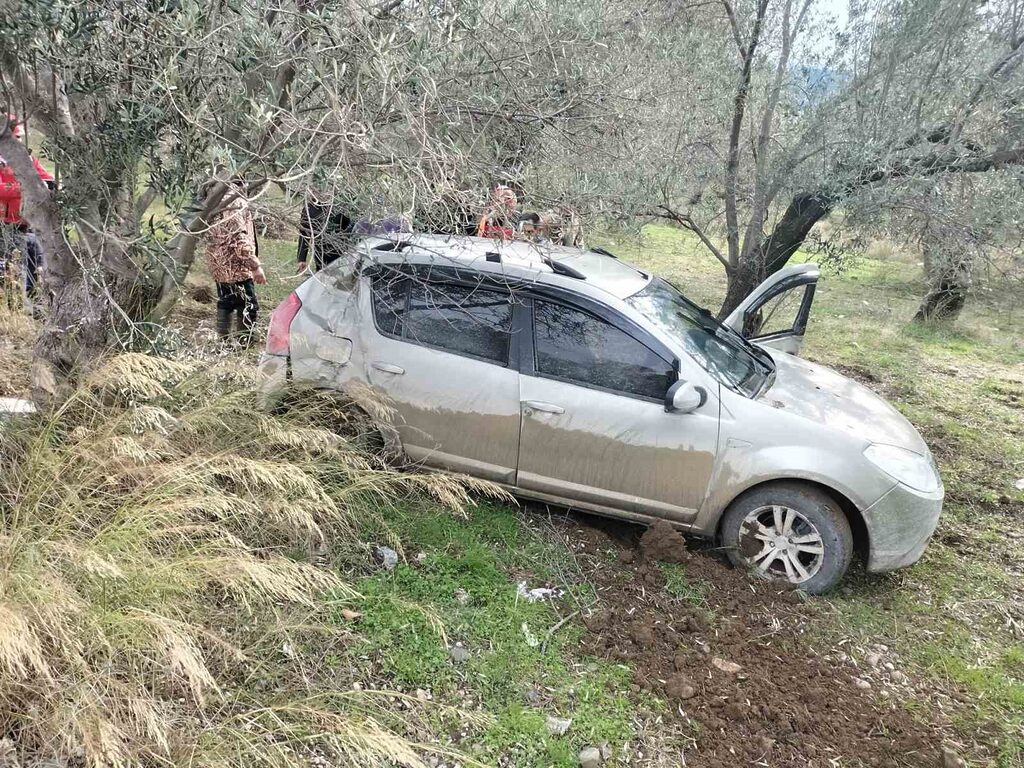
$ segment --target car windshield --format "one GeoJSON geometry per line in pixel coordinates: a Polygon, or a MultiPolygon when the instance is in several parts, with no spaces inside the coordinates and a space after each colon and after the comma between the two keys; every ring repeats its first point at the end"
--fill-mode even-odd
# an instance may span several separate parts
{"type": "Polygon", "coordinates": [[[721,383],[747,397],[753,397],[759,392],[774,369],[774,364],[767,353],[753,346],[734,331],[720,323],[706,310],[694,304],[669,283],[661,278],[654,278],[643,289],[627,299],[627,303],[658,327],[679,341],[690,356],[721,383]]]}

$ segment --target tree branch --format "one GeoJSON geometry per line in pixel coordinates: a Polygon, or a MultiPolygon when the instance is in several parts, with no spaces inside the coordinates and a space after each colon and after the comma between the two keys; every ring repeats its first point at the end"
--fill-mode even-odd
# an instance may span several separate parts
{"type": "Polygon", "coordinates": [[[673,210],[665,206],[658,206],[659,213],[655,210],[654,215],[663,218],[667,218],[674,221],[693,233],[700,239],[702,243],[723,265],[728,270],[730,266],[729,262],[725,255],[720,251],[688,214],[683,214],[673,210]]]}

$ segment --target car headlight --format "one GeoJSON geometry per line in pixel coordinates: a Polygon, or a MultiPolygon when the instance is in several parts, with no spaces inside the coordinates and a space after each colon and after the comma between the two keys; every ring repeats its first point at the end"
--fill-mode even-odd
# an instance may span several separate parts
{"type": "Polygon", "coordinates": [[[898,481],[921,492],[931,493],[939,489],[940,482],[938,473],[930,457],[896,446],[884,444],[871,444],[863,453],[874,465],[898,481]]]}

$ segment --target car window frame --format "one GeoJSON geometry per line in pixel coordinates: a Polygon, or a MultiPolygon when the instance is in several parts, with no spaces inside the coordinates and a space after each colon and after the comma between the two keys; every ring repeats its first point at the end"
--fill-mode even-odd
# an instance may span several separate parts
{"type": "Polygon", "coordinates": [[[801,336],[805,335],[814,298],[817,287],[817,280],[809,281],[802,275],[798,275],[777,284],[763,297],[758,301],[757,310],[783,293],[803,287],[804,291],[793,325],[789,328],[760,335],[747,335],[748,324],[753,313],[751,308],[744,311],[741,327],[741,334],[751,342],[760,341],[766,341],[793,336],[801,336]]]}
{"type": "Polygon", "coordinates": [[[524,309],[520,314],[528,325],[523,329],[527,332],[521,334],[520,367],[521,374],[554,381],[649,403],[655,403],[665,407],[668,389],[680,378],[680,361],[678,356],[663,343],[635,322],[613,308],[594,300],[566,291],[533,289],[524,298],[524,309]],[[652,397],[540,372],[536,368],[536,355],[534,309],[534,301],[542,301],[560,305],[593,316],[625,334],[667,363],[675,378],[661,397],[652,397]]]}
{"type": "Polygon", "coordinates": [[[393,265],[382,263],[363,271],[361,275],[367,288],[373,327],[380,336],[405,343],[512,370],[519,370],[521,355],[521,334],[517,332],[516,314],[520,304],[510,286],[502,286],[493,281],[487,280],[477,273],[468,273],[464,270],[433,267],[429,265],[393,265]],[[392,273],[396,280],[405,280],[404,312],[409,313],[411,300],[411,287],[418,282],[426,285],[430,284],[482,290],[494,292],[509,291],[513,297],[509,331],[509,345],[507,359],[503,362],[460,350],[452,349],[405,336],[406,327],[404,317],[402,325],[402,335],[397,335],[382,329],[378,324],[373,283],[382,273],[392,273]],[[470,279],[462,273],[470,274],[479,279],[470,279]]]}

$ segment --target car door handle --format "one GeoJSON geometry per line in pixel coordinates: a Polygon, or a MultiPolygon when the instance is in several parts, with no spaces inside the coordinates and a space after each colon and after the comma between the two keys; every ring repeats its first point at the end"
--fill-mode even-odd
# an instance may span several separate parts
{"type": "Polygon", "coordinates": [[[371,364],[376,369],[388,373],[396,375],[401,375],[405,373],[406,370],[396,365],[384,362],[378,362],[376,361],[371,364]]]}
{"type": "Polygon", "coordinates": [[[564,408],[560,406],[542,401],[526,400],[521,404],[528,409],[539,412],[555,414],[560,414],[564,413],[564,408]]]}

